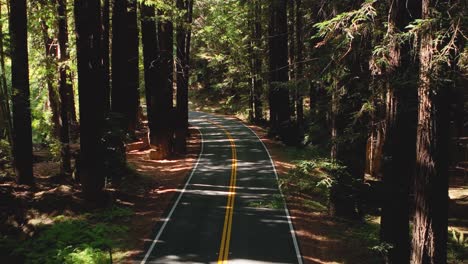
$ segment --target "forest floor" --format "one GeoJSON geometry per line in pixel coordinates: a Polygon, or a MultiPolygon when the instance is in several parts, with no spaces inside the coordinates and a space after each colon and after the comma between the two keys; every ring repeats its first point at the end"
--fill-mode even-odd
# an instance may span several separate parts
{"type": "Polygon", "coordinates": [[[176,156],[169,160],[149,160],[148,151],[141,142],[130,144],[134,148],[126,154],[130,169],[133,173],[124,178],[119,188],[108,186],[105,190],[105,195],[102,205],[96,206],[85,203],[79,185],[71,179],[58,178],[59,164],[46,151],[35,151],[34,171],[36,182],[34,188],[16,184],[13,178],[7,175],[0,178],[0,263],[11,263],[49,263],[110,263],[110,259],[118,263],[123,262],[141,253],[144,248],[145,239],[151,239],[152,230],[165,209],[169,206],[176,191],[184,182],[192,168],[200,150],[200,138],[197,129],[190,128],[191,135],[188,144],[188,154],[184,156],[176,156]]]}
{"type": "MultiPolygon", "coordinates": [[[[379,252],[379,225],[380,219],[378,215],[374,213],[366,216],[365,221],[349,221],[329,216],[326,207],[327,201],[317,193],[300,191],[299,188],[289,188],[285,185],[293,183],[294,179],[289,179],[292,171],[298,162],[303,159],[306,154],[307,150],[286,146],[280,142],[267,137],[266,130],[256,126],[250,126],[261,138],[270,151],[281,180],[282,186],[298,237],[305,263],[317,264],[326,263],[382,263],[381,256],[379,252]]],[[[459,264],[468,263],[468,236],[468,187],[461,178],[452,179],[450,185],[449,240],[449,256],[448,263],[459,264]]]]}

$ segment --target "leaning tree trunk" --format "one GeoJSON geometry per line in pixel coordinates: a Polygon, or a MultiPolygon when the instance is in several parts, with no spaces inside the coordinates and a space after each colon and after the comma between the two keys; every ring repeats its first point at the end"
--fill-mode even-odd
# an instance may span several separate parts
{"type": "Polygon", "coordinates": [[[32,164],[32,137],[29,82],[28,59],[27,36],[27,7],[26,0],[10,0],[10,14],[9,21],[11,52],[12,93],[13,111],[13,152],[14,166],[18,183],[23,184],[34,184],[32,164]]]}
{"type": "Polygon", "coordinates": [[[68,87],[69,68],[67,64],[66,64],[69,59],[67,47],[68,45],[68,34],[66,4],[67,4],[66,0],[57,0],[58,22],[58,42],[59,78],[59,92],[61,104],[60,111],[60,131],[61,153],[61,173],[67,175],[71,173],[70,154],[70,149],[69,145],[70,141],[69,134],[69,112],[68,101],[69,95],[67,94],[69,91],[68,87]]]}
{"type": "Polygon", "coordinates": [[[76,33],[76,40],[78,67],[79,102],[80,116],[80,146],[79,175],[85,196],[89,202],[98,200],[104,186],[104,170],[103,149],[101,141],[103,134],[103,129],[105,105],[105,99],[101,90],[104,89],[102,81],[102,57],[100,43],[101,45],[100,1],[90,0],[75,0],[74,5],[76,33]]]}
{"type": "Polygon", "coordinates": [[[382,178],[384,189],[381,222],[381,240],[391,245],[387,261],[389,263],[409,263],[410,246],[409,227],[409,184],[414,172],[415,160],[416,112],[412,110],[411,103],[415,101],[417,86],[408,82],[401,84],[400,80],[404,79],[413,63],[411,56],[410,43],[406,42],[402,43],[394,36],[403,31],[410,21],[418,17],[420,12],[420,1],[416,0],[407,1],[399,0],[389,0],[388,30],[387,35],[391,37],[389,53],[390,65],[386,69],[386,95],[385,128],[382,159],[383,163],[382,178]]]}
{"type": "MultiPolygon", "coordinates": [[[[448,112],[449,100],[447,96],[448,88],[441,85],[442,75],[438,65],[432,61],[434,51],[433,40],[435,32],[433,24],[421,35],[420,56],[420,68],[418,94],[418,124],[416,144],[416,170],[414,183],[415,205],[415,212],[413,232],[411,264],[431,264],[446,263],[447,253],[448,185],[448,137],[449,117],[448,112]]],[[[422,19],[429,19],[433,18],[437,9],[438,1],[432,0],[422,0],[422,19]]]]}

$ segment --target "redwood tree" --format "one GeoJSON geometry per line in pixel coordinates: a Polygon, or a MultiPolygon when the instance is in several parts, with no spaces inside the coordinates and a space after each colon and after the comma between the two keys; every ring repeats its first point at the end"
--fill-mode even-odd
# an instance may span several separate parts
{"type": "Polygon", "coordinates": [[[78,75],[80,119],[80,144],[79,175],[85,195],[88,200],[96,200],[104,187],[104,174],[103,149],[101,143],[104,119],[105,101],[102,90],[104,89],[102,74],[101,33],[101,18],[100,1],[88,0],[75,0],[74,5],[76,33],[76,39],[78,75]]]}
{"type": "Polygon", "coordinates": [[[132,0],[114,0],[112,23],[112,78],[112,90],[111,107],[113,112],[120,114],[123,119],[122,128],[126,131],[133,133],[135,129],[137,116],[138,104],[138,36],[136,10],[136,1],[132,0]]]}
{"type": "Polygon", "coordinates": [[[172,154],[173,140],[173,123],[174,119],[173,102],[173,27],[172,22],[163,17],[163,13],[160,9],[158,12],[161,18],[158,22],[158,26],[159,58],[156,63],[159,74],[157,76],[157,88],[154,95],[154,105],[152,102],[154,123],[157,124],[150,132],[150,139],[151,143],[156,149],[159,158],[166,158],[172,154]]]}
{"type": "Polygon", "coordinates": [[[289,93],[286,83],[288,82],[288,45],[287,22],[287,0],[274,0],[269,3],[270,14],[268,43],[269,71],[269,93],[270,115],[270,122],[273,133],[279,133],[282,137],[286,137],[286,132],[289,125],[290,118],[289,93]]]}
{"type": "Polygon", "coordinates": [[[177,48],[177,59],[176,63],[177,75],[176,79],[177,81],[177,94],[176,111],[175,144],[175,148],[178,153],[186,153],[186,139],[188,132],[188,63],[187,37],[190,32],[191,31],[187,29],[189,20],[189,5],[191,1],[181,0],[177,0],[177,8],[183,15],[177,22],[176,42],[177,48]]]}
{"type": "Polygon", "coordinates": [[[188,97],[190,66],[190,53],[191,31],[191,27],[193,11],[193,0],[177,0],[177,7],[183,15],[180,21],[178,22],[176,38],[177,48],[177,86],[176,116],[175,139],[175,151],[182,153],[186,152],[186,139],[188,135],[188,115],[189,111],[188,106],[188,97]]]}
{"type": "Polygon", "coordinates": [[[102,8],[102,55],[103,53],[102,61],[104,73],[103,75],[104,81],[104,93],[106,98],[105,103],[106,112],[110,111],[110,94],[111,90],[110,83],[110,0],[104,0],[102,8]]]}
{"type": "Polygon", "coordinates": [[[153,112],[154,112],[153,106],[154,96],[157,86],[156,82],[158,73],[156,65],[158,53],[157,50],[157,35],[155,17],[155,10],[154,6],[142,3],[140,8],[141,12],[141,23],[142,37],[143,55],[144,69],[145,93],[148,122],[148,127],[152,132],[155,129],[154,124],[153,112]]]}
{"type": "Polygon", "coordinates": [[[139,38],[137,14],[137,0],[128,0],[127,13],[126,17],[128,49],[127,54],[127,64],[126,62],[127,69],[126,74],[128,75],[127,84],[127,88],[129,95],[127,99],[128,110],[129,132],[133,134],[138,124],[139,98],[139,38]]]}
{"type": "Polygon", "coordinates": [[[415,151],[416,114],[411,105],[416,96],[416,85],[408,81],[401,82],[410,75],[412,59],[409,42],[401,42],[397,37],[405,28],[411,20],[420,16],[420,0],[409,1],[397,0],[389,0],[388,30],[387,34],[389,49],[389,65],[386,69],[386,100],[385,123],[385,134],[383,150],[383,163],[382,180],[386,191],[383,197],[381,224],[381,239],[392,246],[389,252],[388,263],[409,263],[410,244],[409,231],[409,185],[414,171],[415,151]]]}
{"type": "Polygon", "coordinates": [[[29,82],[27,36],[27,7],[26,0],[10,0],[10,9],[9,24],[11,48],[12,97],[13,115],[13,150],[14,166],[18,183],[23,184],[33,184],[34,180],[32,166],[32,137],[31,118],[29,82]]]}
{"type": "Polygon", "coordinates": [[[296,96],[295,101],[297,120],[299,126],[303,127],[304,120],[303,99],[303,86],[304,80],[303,82],[304,66],[303,58],[304,40],[303,18],[302,5],[302,0],[296,0],[296,8],[295,12],[296,20],[295,28],[296,32],[296,69],[296,96]]]}
{"type": "Polygon", "coordinates": [[[254,14],[253,37],[253,44],[254,48],[253,53],[254,53],[253,62],[253,71],[254,75],[253,86],[253,94],[254,114],[254,118],[256,122],[263,120],[263,106],[262,99],[263,89],[262,66],[262,49],[262,36],[263,32],[262,27],[262,22],[261,15],[262,11],[261,0],[254,0],[254,14]]]}
{"type": "MultiPolygon", "coordinates": [[[[437,29],[437,23],[427,23],[427,29],[422,32],[419,58],[420,68],[419,66],[418,107],[418,124],[416,142],[416,167],[414,184],[415,206],[411,263],[420,264],[427,264],[446,263],[447,254],[448,202],[448,156],[449,120],[448,109],[449,105],[448,88],[442,85],[443,73],[440,63],[433,61],[436,47],[433,43],[437,29]]],[[[436,17],[442,3],[435,0],[422,0],[422,19],[428,20],[436,17]]]]}
{"type": "MultiPolygon", "coordinates": [[[[127,22],[126,16],[127,14],[127,0],[114,0],[113,4],[112,23],[112,54],[111,58],[112,62],[112,79],[111,102],[111,107],[112,111],[121,114],[123,118],[128,118],[128,99],[131,98],[130,93],[127,89],[128,78],[127,65],[128,41],[126,21],[127,22]]],[[[123,128],[127,129],[129,127],[125,124],[121,124],[123,128]]]]}

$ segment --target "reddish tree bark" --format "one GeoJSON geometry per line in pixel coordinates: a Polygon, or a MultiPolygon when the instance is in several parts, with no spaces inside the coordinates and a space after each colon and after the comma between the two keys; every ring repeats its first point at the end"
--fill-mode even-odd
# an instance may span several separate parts
{"type": "MultiPolygon", "coordinates": [[[[157,84],[157,88],[154,96],[155,100],[152,104],[154,110],[153,114],[154,122],[156,125],[152,131],[150,131],[150,139],[151,143],[156,149],[159,158],[165,159],[171,155],[173,150],[173,123],[174,119],[173,100],[173,26],[171,21],[163,20],[159,20],[158,25],[159,59],[157,62],[158,75],[157,84]]],[[[163,11],[158,11],[161,16],[163,11]]]]}
{"type": "MultiPolygon", "coordinates": [[[[422,33],[419,59],[420,67],[418,93],[418,125],[416,143],[416,170],[414,183],[415,205],[415,210],[412,245],[411,263],[418,264],[435,264],[446,263],[447,255],[448,201],[448,156],[449,120],[448,109],[449,105],[448,88],[441,85],[440,80],[443,76],[439,64],[432,61],[434,52],[433,45],[435,25],[431,24],[429,28],[422,33]]],[[[434,12],[438,10],[438,0],[422,0],[422,19],[430,19],[434,17],[434,12]]]]}

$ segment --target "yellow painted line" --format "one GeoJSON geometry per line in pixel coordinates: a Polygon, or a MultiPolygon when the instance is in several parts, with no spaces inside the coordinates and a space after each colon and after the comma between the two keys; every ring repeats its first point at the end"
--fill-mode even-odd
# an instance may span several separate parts
{"type": "Polygon", "coordinates": [[[217,123],[209,121],[209,122],[223,130],[227,136],[230,142],[232,157],[232,162],[231,173],[227,204],[226,209],[223,229],[218,258],[218,264],[224,264],[228,262],[230,241],[231,239],[232,223],[234,206],[235,196],[235,192],[237,176],[237,154],[235,142],[230,132],[221,125],[217,123]]]}

